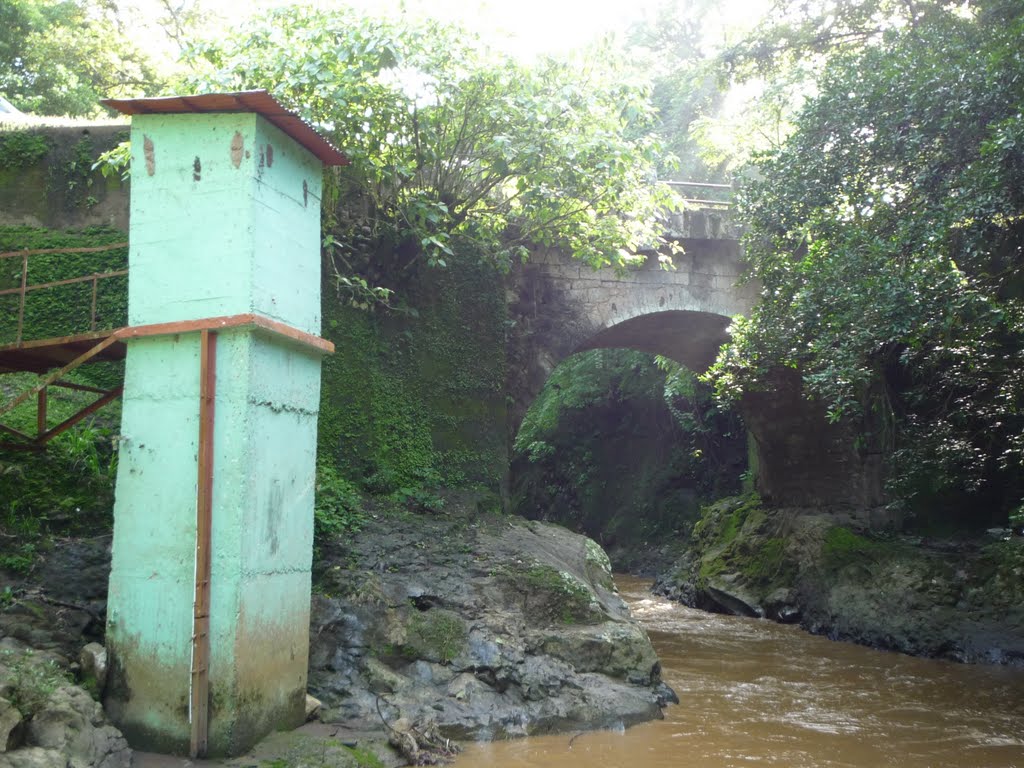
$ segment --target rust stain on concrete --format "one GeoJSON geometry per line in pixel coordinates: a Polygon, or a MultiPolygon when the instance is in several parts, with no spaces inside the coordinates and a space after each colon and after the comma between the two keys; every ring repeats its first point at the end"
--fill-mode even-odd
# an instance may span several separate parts
{"type": "Polygon", "coordinates": [[[155,173],[155,151],[153,142],[148,135],[144,135],[144,141],[143,143],[145,163],[147,174],[152,177],[155,173]]]}
{"type": "Polygon", "coordinates": [[[243,157],[244,149],[244,139],[241,133],[236,131],[231,141],[230,150],[231,161],[235,168],[239,168],[243,157]]]}

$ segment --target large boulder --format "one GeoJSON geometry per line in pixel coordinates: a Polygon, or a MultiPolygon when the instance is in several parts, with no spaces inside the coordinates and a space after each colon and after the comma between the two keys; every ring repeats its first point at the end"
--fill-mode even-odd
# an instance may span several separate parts
{"type": "Polygon", "coordinates": [[[800,624],[814,633],[911,654],[973,662],[1024,664],[1024,537],[999,528],[980,538],[940,540],[871,531],[871,510],[763,507],[756,498],[740,497],[709,504],[693,533],[690,548],[671,571],[657,581],[654,590],[696,608],[800,624]]]}
{"type": "Polygon", "coordinates": [[[449,504],[447,516],[405,516],[374,520],[353,538],[326,546],[318,572],[311,627],[310,690],[324,702],[323,720],[432,722],[447,737],[487,739],[571,729],[627,725],[661,716],[661,707],[675,695],[660,682],[660,664],[646,634],[634,621],[616,591],[606,555],[593,541],[553,525],[501,516],[482,518],[461,514],[449,504]]]}
{"type": "Polygon", "coordinates": [[[131,768],[132,753],[120,731],[107,722],[101,706],[82,689],[68,684],[54,691],[40,710],[32,717],[27,728],[27,741],[29,745],[57,751],[64,755],[67,768],[131,768]]]}

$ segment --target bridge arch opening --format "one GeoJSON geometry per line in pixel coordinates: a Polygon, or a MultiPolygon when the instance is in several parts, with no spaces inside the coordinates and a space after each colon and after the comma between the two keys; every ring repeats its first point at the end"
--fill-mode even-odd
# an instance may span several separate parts
{"type": "Polygon", "coordinates": [[[643,314],[615,324],[596,333],[575,350],[619,348],[630,349],[670,358],[696,373],[703,373],[714,361],[720,348],[728,339],[727,329],[731,318],[715,313],[687,310],[671,310],[643,314]]]}
{"type": "Polygon", "coordinates": [[[510,437],[514,439],[528,410],[558,365],[576,353],[598,349],[626,349],[665,357],[698,374],[703,373],[714,361],[720,348],[728,339],[729,316],[705,311],[680,309],[640,312],[625,319],[606,324],[591,323],[584,325],[550,322],[529,337],[510,367],[508,389],[511,404],[510,417],[510,437]]]}
{"type": "Polygon", "coordinates": [[[596,539],[607,549],[617,569],[643,570],[657,564],[658,547],[651,544],[686,534],[699,517],[701,504],[740,491],[747,470],[748,450],[746,430],[738,415],[715,408],[709,389],[695,378],[713,362],[721,345],[728,339],[729,317],[709,312],[670,310],[641,314],[598,330],[559,359],[550,347],[534,372],[539,381],[533,381],[527,403],[515,428],[509,476],[511,510],[524,517],[551,520],[596,539]]]}

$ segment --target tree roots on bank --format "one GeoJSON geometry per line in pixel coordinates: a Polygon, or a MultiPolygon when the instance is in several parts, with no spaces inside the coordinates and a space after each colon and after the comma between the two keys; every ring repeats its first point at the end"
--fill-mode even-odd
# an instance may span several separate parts
{"type": "Polygon", "coordinates": [[[411,766],[448,765],[462,749],[457,743],[441,735],[436,723],[432,721],[411,723],[405,718],[399,718],[392,723],[388,723],[381,710],[380,704],[382,696],[377,696],[377,709],[379,717],[388,731],[388,742],[411,766]]]}

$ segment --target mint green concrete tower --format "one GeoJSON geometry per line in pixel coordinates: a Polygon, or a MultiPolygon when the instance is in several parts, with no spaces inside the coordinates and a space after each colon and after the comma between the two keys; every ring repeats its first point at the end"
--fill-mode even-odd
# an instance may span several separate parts
{"type": "Polygon", "coordinates": [[[323,161],[343,161],[337,151],[262,91],[110,103],[133,117],[130,226],[129,327],[119,332],[128,343],[107,623],[107,646],[112,666],[104,706],[135,748],[194,755],[238,755],[271,730],[299,725],[303,720],[307,670],[316,437],[321,355],[331,347],[320,338],[320,197],[323,161]]]}

